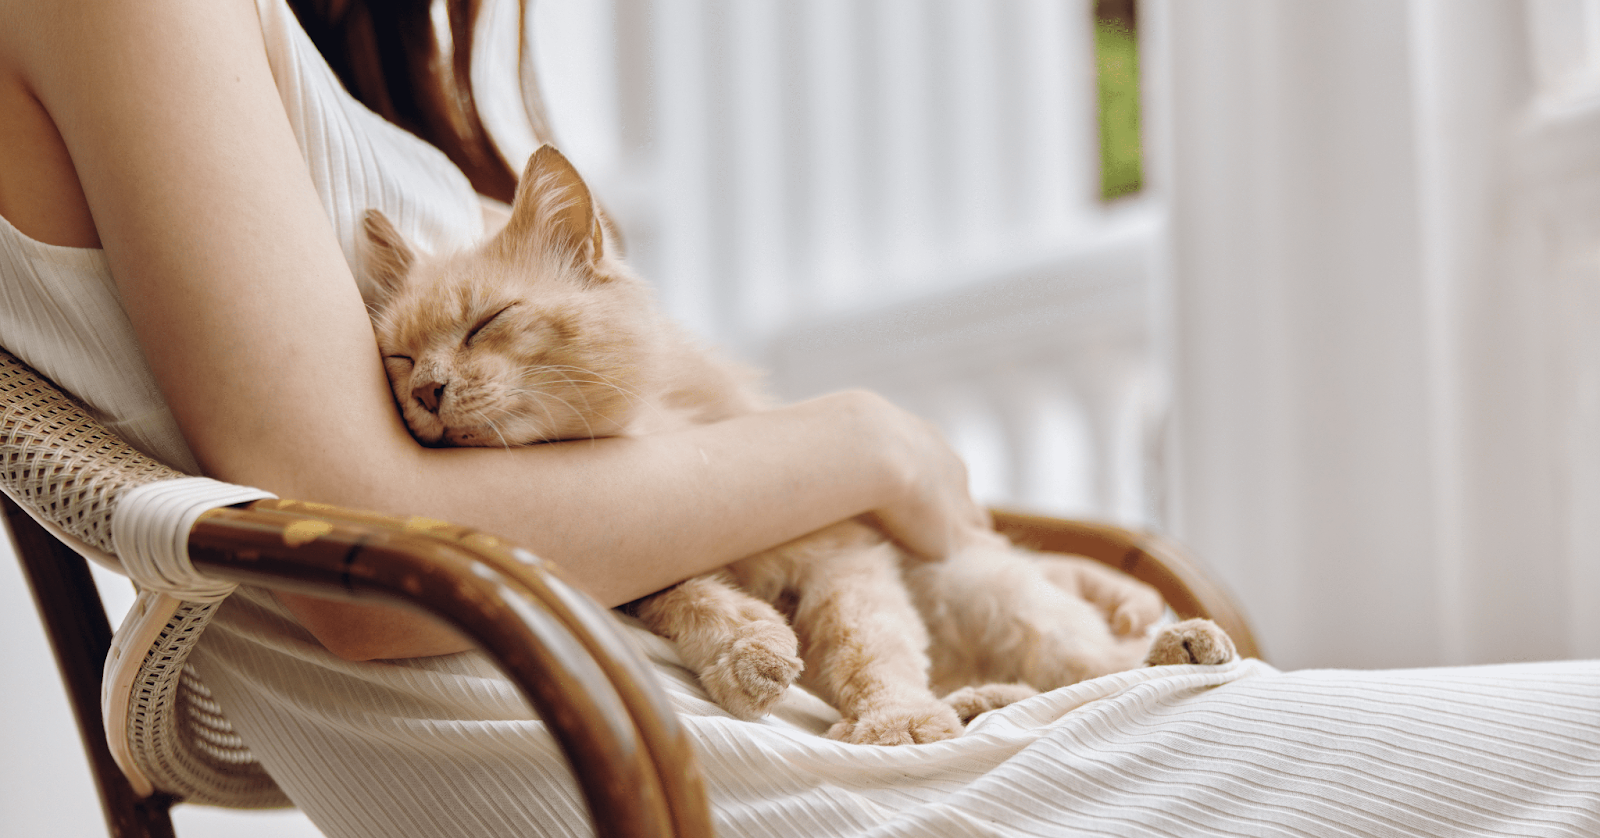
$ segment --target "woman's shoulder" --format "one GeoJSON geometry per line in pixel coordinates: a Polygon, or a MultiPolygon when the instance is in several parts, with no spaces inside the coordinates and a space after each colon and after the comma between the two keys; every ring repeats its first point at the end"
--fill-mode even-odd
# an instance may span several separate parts
{"type": "Polygon", "coordinates": [[[146,14],[138,2],[57,0],[49,3],[0,3],[0,212],[21,234],[48,244],[82,248],[99,247],[100,240],[69,149],[49,101],[79,99],[73,88],[86,83],[113,88],[119,79],[138,70],[142,46],[147,50],[184,51],[186,38],[204,38],[201,28],[168,27],[162,21],[192,16],[230,16],[237,21],[253,20],[257,12],[253,0],[211,3],[206,0],[173,0],[146,14]]]}
{"type": "MultiPolygon", "coordinates": [[[[459,246],[481,235],[481,219],[472,185],[441,152],[367,109],[348,94],[303,30],[286,0],[176,0],[154,4],[115,0],[63,0],[53,3],[0,3],[0,213],[25,234],[46,243],[96,247],[100,241],[79,181],[84,174],[64,137],[98,138],[99,117],[117,105],[159,97],[159,87],[207,83],[215,95],[269,84],[275,91],[348,261],[354,268],[360,215],[370,206],[381,209],[414,238],[432,248],[459,246]],[[222,39],[235,45],[229,54],[214,48],[222,39]]],[[[161,115],[152,107],[146,128],[161,132],[161,115]]],[[[196,108],[168,112],[180,119],[204,115],[196,108]]]]}
{"type": "Polygon", "coordinates": [[[254,22],[263,7],[279,0],[170,0],[158,4],[129,0],[53,0],[47,3],[14,2],[0,4],[0,69],[19,72],[37,82],[49,65],[86,61],[93,64],[96,55],[59,53],[59,47],[96,47],[107,51],[106,58],[122,58],[134,53],[140,44],[174,53],[192,39],[204,39],[220,23],[254,22]]]}

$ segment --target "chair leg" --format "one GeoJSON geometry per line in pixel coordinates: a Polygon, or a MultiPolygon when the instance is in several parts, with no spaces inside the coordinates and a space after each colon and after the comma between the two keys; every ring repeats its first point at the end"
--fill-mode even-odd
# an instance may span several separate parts
{"type": "Polygon", "coordinates": [[[161,793],[145,799],[136,795],[110,754],[100,710],[100,689],[103,666],[112,635],[96,586],[85,560],[53,537],[9,499],[0,494],[0,508],[41,617],[68,695],[112,838],[175,838],[169,811],[173,799],[161,793]]]}

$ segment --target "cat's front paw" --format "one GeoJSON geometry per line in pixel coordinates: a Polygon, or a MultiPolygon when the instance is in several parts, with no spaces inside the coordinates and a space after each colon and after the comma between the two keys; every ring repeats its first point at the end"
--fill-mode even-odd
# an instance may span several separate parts
{"type": "Polygon", "coordinates": [[[944,696],[941,700],[953,708],[963,723],[969,722],[984,712],[1001,708],[1038,694],[1037,690],[1024,684],[1015,684],[991,683],[978,686],[964,687],[944,696]]]}
{"type": "Polygon", "coordinates": [[[896,708],[879,712],[869,712],[856,719],[845,719],[832,726],[826,735],[830,738],[855,744],[888,745],[922,744],[956,737],[962,733],[963,725],[955,709],[941,701],[933,700],[912,708],[896,708]]]}
{"type": "Polygon", "coordinates": [[[798,655],[798,642],[792,630],[785,624],[762,621],[740,627],[733,642],[701,676],[702,683],[713,700],[738,718],[752,720],[765,715],[800,674],[804,666],[798,655]]]}
{"type": "Polygon", "coordinates": [[[1146,657],[1146,666],[1195,664],[1214,665],[1226,663],[1237,659],[1237,653],[1231,640],[1223,630],[1209,619],[1192,619],[1162,627],[1158,632],[1146,657]]]}

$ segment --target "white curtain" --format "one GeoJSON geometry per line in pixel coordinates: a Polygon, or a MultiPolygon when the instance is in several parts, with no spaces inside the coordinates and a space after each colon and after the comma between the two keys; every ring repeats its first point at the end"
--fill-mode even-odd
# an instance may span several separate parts
{"type": "Polygon", "coordinates": [[[1166,310],[1175,399],[1169,457],[1170,527],[1224,574],[1258,624],[1273,660],[1283,666],[1400,666],[1600,655],[1600,3],[1595,0],[1298,0],[1147,3],[1155,181],[1171,203],[1166,310]]]}

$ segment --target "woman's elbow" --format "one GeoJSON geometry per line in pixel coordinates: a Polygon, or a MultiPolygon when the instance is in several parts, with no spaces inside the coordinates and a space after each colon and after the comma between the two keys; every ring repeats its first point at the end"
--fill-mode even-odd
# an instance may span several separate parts
{"type": "Polygon", "coordinates": [[[395,607],[359,604],[289,593],[277,593],[277,597],[299,623],[330,653],[346,661],[365,661],[423,657],[457,653],[474,648],[474,644],[456,630],[439,620],[423,613],[395,607]]]}

